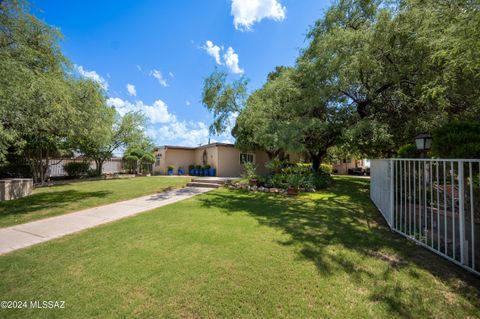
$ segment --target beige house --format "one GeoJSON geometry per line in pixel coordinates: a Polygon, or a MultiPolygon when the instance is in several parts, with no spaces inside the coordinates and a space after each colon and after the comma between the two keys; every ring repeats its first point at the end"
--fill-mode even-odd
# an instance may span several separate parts
{"type": "Polygon", "coordinates": [[[242,152],[236,148],[233,144],[219,143],[213,143],[196,147],[166,146],[160,147],[155,154],[156,160],[153,170],[154,174],[167,175],[168,166],[171,165],[174,167],[174,174],[177,174],[178,168],[183,168],[186,174],[190,165],[209,165],[216,169],[216,176],[223,177],[239,177],[243,172],[243,164],[250,161],[256,165],[258,174],[263,174],[268,173],[265,165],[269,160],[267,153],[263,151],[247,152],[242,152]]]}
{"type": "Polygon", "coordinates": [[[358,172],[363,171],[368,167],[370,166],[368,160],[362,159],[359,160],[355,159],[342,159],[344,160],[340,160],[332,162],[332,164],[333,172],[337,174],[344,175],[348,174],[349,170],[358,172]]]}

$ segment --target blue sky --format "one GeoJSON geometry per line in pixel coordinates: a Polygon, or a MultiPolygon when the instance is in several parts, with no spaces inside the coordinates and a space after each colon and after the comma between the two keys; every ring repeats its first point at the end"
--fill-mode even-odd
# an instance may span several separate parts
{"type": "MultiPolygon", "coordinates": [[[[305,35],[309,28],[323,13],[329,4],[330,0],[242,0],[162,1],[158,0],[136,1],[86,1],[36,0],[33,4],[34,13],[49,24],[58,27],[65,37],[61,44],[64,54],[75,64],[78,73],[100,82],[105,87],[109,105],[115,105],[121,114],[131,110],[141,110],[147,115],[149,122],[147,131],[157,145],[169,144],[192,146],[208,142],[208,127],[212,117],[201,104],[201,92],[204,78],[217,66],[228,71],[232,79],[245,76],[250,80],[249,91],[261,86],[270,72],[278,65],[292,65],[298,55],[299,49],[305,46],[305,35]]],[[[213,136],[212,140],[223,142],[235,140],[227,133],[220,136],[213,136]]]]}

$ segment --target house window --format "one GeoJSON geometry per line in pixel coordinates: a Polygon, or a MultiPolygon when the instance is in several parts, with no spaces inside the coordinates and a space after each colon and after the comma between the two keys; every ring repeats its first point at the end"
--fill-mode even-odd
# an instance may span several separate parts
{"type": "Polygon", "coordinates": [[[253,154],[245,153],[241,153],[240,156],[240,164],[250,163],[254,163],[254,156],[253,154]]]}

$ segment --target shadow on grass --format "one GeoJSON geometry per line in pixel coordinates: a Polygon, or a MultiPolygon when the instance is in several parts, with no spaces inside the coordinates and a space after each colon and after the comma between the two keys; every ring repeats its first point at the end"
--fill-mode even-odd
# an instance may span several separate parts
{"type": "Polygon", "coordinates": [[[65,190],[63,191],[47,192],[35,194],[22,198],[10,201],[0,202],[0,218],[18,216],[36,212],[41,210],[61,208],[75,202],[91,198],[102,198],[112,193],[108,191],[97,191],[93,192],[72,190],[65,190]]]}
{"type": "Polygon", "coordinates": [[[425,297],[410,287],[408,294],[403,292],[403,288],[390,279],[397,272],[404,269],[410,283],[421,284],[420,275],[413,265],[426,270],[458,293],[462,294],[475,308],[480,308],[480,280],[430,252],[413,244],[402,237],[391,232],[387,227],[383,219],[369,199],[369,180],[357,179],[336,178],[335,184],[319,194],[307,195],[291,198],[271,194],[247,192],[243,191],[215,192],[200,198],[205,207],[221,207],[227,214],[246,213],[256,218],[261,224],[277,228],[290,235],[291,239],[278,244],[285,245],[296,245],[300,251],[300,258],[305,258],[314,262],[319,272],[324,276],[335,276],[343,274],[349,276],[350,280],[363,285],[367,282],[373,283],[369,296],[370,300],[383,303],[391,312],[404,317],[410,317],[421,314],[417,311],[430,311],[417,304],[425,297]],[[363,262],[358,262],[358,253],[363,258],[373,258],[372,262],[380,259],[388,264],[384,267],[373,270],[363,262]],[[421,309],[413,309],[415,304],[421,309]]]}

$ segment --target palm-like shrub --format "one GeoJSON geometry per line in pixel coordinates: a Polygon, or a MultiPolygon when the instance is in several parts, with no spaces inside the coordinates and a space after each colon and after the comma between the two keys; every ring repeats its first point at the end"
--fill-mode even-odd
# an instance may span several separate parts
{"type": "Polygon", "coordinates": [[[125,153],[123,159],[126,163],[126,167],[130,173],[140,173],[145,170],[144,168],[145,164],[151,164],[155,162],[155,157],[149,152],[143,150],[139,148],[134,148],[132,149],[128,149],[125,153]]]}

